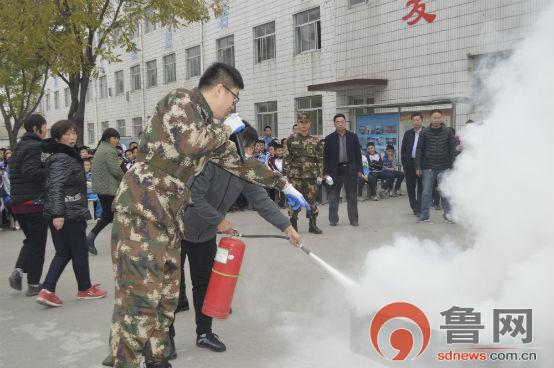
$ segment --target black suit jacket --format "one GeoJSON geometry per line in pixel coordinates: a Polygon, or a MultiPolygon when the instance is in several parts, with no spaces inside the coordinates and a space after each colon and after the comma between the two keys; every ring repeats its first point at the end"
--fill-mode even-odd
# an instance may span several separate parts
{"type": "MultiPolygon", "coordinates": [[[[415,139],[415,130],[412,128],[405,132],[403,138],[401,146],[401,161],[403,167],[409,166],[413,166],[411,161],[412,157],[412,151],[415,139]]],[[[420,133],[421,135],[421,130],[420,133]]]]}
{"type": "MultiPolygon", "coordinates": [[[[323,176],[328,175],[335,179],[338,175],[339,159],[339,152],[340,146],[338,133],[334,132],[325,137],[324,154],[324,163],[323,176]]],[[[356,177],[358,172],[362,172],[362,162],[360,146],[358,138],[356,134],[349,131],[346,132],[346,146],[348,162],[348,174],[356,177]]]]}

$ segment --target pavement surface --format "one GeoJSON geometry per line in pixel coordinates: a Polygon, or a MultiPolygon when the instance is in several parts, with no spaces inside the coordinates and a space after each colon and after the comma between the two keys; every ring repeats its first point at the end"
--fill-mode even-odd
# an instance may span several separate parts
{"type": "MultiPolygon", "coordinates": [[[[233,314],[226,320],[214,320],[213,329],[227,345],[227,352],[215,353],[195,346],[194,315],[193,310],[176,314],[176,341],[178,357],[173,363],[174,367],[359,367],[377,367],[381,364],[350,350],[350,309],[341,286],[313,260],[284,240],[276,239],[246,239],[247,248],[233,302],[233,314]]],[[[76,284],[71,265],[67,267],[58,284],[57,294],[65,304],[59,308],[47,308],[9,287],[7,278],[13,269],[23,238],[22,231],[0,231],[0,246],[3,255],[0,259],[0,316],[0,367],[34,368],[77,367],[101,367],[100,363],[106,355],[113,301],[113,281],[109,248],[110,226],[97,237],[98,256],[90,256],[91,276],[93,283],[100,283],[109,293],[105,299],[84,301],[76,299],[76,284]]],[[[457,225],[443,224],[441,212],[431,209],[432,224],[417,224],[405,196],[372,202],[359,202],[360,227],[349,226],[346,214],[346,203],[341,203],[339,214],[341,219],[337,227],[329,227],[327,204],[320,207],[319,225],[323,231],[322,235],[309,234],[307,219],[301,218],[299,226],[303,243],[324,260],[354,279],[358,278],[368,250],[379,247],[392,240],[397,233],[410,234],[422,239],[440,240],[446,235],[455,238],[462,238],[462,229],[457,225]]],[[[228,218],[242,234],[280,234],[253,211],[230,213],[228,218]]],[[[43,278],[53,256],[53,247],[49,236],[43,278]]],[[[192,296],[187,266],[187,296],[192,296]]]]}

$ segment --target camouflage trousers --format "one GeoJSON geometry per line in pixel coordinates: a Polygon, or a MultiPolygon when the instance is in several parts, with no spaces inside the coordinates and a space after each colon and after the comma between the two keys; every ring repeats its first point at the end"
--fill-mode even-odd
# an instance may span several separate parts
{"type": "MultiPolygon", "coordinates": [[[[316,204],[317,198],[319,192],[319,188],[316,182],[316,178],[288,178],[288,180],[304,197],[310,206],[311,211],[309,216],[307,211],[306,213],[306,217],[317,217],[318,213],[318,209],[316,204]]],[[[288,213],[290,218],[297,218],[300,210],[294,211],[289,207],[288,213]]]]}
{"type": "Polygon", "coordinates": [[[139,368],[142,353],[150,360],[159,361],[169,357],[169,327],[174,319],[174,314],[178,301],[180,277],[180,241],[177,228],[165,226],[137,215],[116,212],[113,223],[112,238],[112,262],[115,281],[115,301],[110,338],[110,346],[116,368],[139,368]],[[148,351],[144,351],[148,343],[148,351]]]}

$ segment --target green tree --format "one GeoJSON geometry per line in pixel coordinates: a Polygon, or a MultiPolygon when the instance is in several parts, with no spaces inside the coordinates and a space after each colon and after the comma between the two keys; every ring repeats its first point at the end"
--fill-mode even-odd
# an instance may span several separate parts
{"type": "MultiPolygon", "coordinates": [[[[147,20],[160,26],[175,29],[183,27],[191,23],[209,20],[210,11],[216,15],[220,14],[226,0],[205,1],[201,0],[17,0],[0,0],[16,10],[14,22],[29,15],[28,11],[40,18],[37,26],[31,26],[25,33],[25,48],[40,50],[43,64],[48,66],[52,74],[60,77],[69,87],[71,101],[68,116],[77,126],[81,144],[83,138],[87,88],[91,79],[98,77],[102,73],[97,67],[97,62],[101,59],[109,63],[121,60],[117,50],[125,52],[137,52],[138,48],[133,37],[139,25],[147,20]]],[[[0,42],[4,31],[14,33],[3,28],[0,32],[0,42]]]]}
{"type": "Polygon", "coordinates": [[[35,111],[43,96],[48,74],[48,67],[43,61],[39,48],[31,46],[32,42],[36,41],[35,34],[28,31],[33,27],[39,26],[40,20],[34,19],[37,9],[28,8],[28,17],[22,17],[15,22],[16,17],[22,9],[11,6],[11,2],[0,0],[0,42],[0,108],[11,146],[15,146],[22,123],[29,115],[35,111]]]}

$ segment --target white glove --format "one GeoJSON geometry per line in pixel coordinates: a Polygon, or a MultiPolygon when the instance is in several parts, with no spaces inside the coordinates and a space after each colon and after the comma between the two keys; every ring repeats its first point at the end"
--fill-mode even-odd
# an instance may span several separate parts
{"type": "Polygon", "coordinates": [[[286,196],[289,204],[292,210],[296,211],[303,207],[310,213],[310,207],[309,205],[303,196],[299,191],[295,189],[293,185],[289,183],[284,189],[283,192],[286,196]]]}
{"type": "Polygon", "coordinates": [[[317,185],[321,185],[322,181],[323,183],[323,178],[319,177],[317,177],[316,181],[317,185]]]}
{"type": "Polygon", "coordinates": [[[236,113],[232,113],[224,120],[223,124],[230,127],[232,131],[232,133],[237,133],[241,131],[245,128],[245,126],[242,120],[238,114],[236,113]]]}
{"type": "Polygon", "coordinates": [[[333,179],[328,174],[325,178],[326,183],[330,186],[332,186],[334,183],[333,179]]]}

